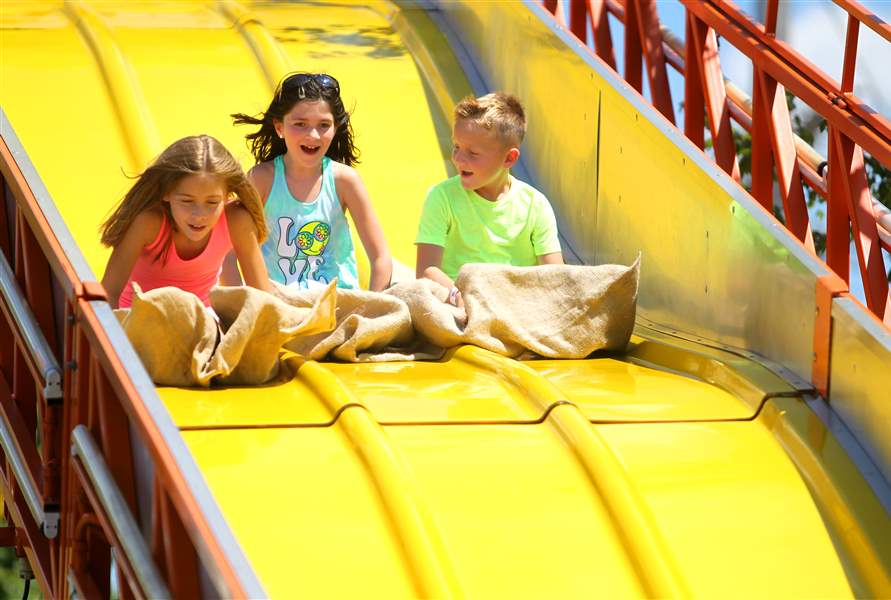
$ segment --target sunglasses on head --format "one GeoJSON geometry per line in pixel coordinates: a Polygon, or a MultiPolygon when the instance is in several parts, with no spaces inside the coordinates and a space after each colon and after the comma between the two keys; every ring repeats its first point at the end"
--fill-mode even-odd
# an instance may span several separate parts
{"type": "Polygon", "coordinates": [[[302,88],[311,81],[323,89],[332,89],[339,94],[339,83],[335,78],[327,74],[321,73],[316,74],[310,73],[297,73],[287,77],[282,84],[282,90],[287,89],[302,88]]]}

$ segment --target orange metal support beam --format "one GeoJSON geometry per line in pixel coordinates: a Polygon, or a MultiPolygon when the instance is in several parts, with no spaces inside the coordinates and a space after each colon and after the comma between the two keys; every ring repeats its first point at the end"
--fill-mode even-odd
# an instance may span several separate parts
{"type": "Polygon", "coordinates": [[[882,256],[876,218],[869,193],[862,150],[833,128],[830,132],[830,142],[834,147],[834,163],[830,164],[829,175],[831,179],[838,178],[842,180],[837,187],[845,200],[852,227],[855,248],[857,252],[868,307],[886,326],[891,327],[891,299],[882,256]]]}
{"type": "Polygon", "coordinates": [[[839,147],[832,142],[832,129],[830,129],[830,137],[827,176],[830,196],[833,200],[827,203],[827,213],[826,232],[827,236],[826,255],[826,263],[845,283],[850,283],[850,245],[849,238],[851,227],[847,203],[844,199],[848,193],[846,180],[842,175],[833,178],[831,170],[842,171],[844,162],[843,158],[839,156],[839,147]],[[833,169],[833,164],[838,167],[833,169]]]}
{"type": "Polygon", "coordinates": [[[736,181],[740,182],[740,172],[730,120],[730,109],[720,65],[717,43],[714,30],[701,21],[688,15],[688,31],[692,34],[692,38],[688,38],[688,48],[692,44],[694,49],[686,64],[691,65],[695,63],[701,82],[704,99],[708,114],[716,163],[736,181]]]}
{"type": "Polygon", "coordinates": [[[848,19],[842,77],[841,90],[843,94],[849,94],[853,92],[858,37],[859,31],[859,22],[854,16],[849,14],[848,19]]]}
{"type": "Polygon", "coordinates": [[[812,382],[819,393],[825,398],[829,398],[832,323],[831,314],[833,298],[839,296],[848,291],[848,285],[835,274],[818,277],[816,285],[816,300],[813,347],[812,382]]]}
{"type": "Polygon", "coordinates": [[[761,79],[756,76],[753,81],[753,94],[751,136],[751,192],[753,196],[769,213],[773,214],[774,193],[773,179],[774,161],[771,138],[771,129],[769,125],[770,113],[761,100],[763,96],[761,79]]]}
{"type": "Polygon", "coordinates": [[[858,21],[866,25],[884,39],[891,43],[891,25],[884,21],[874,13],[867,9],[861,4],[853,0],[833,0],[833,2],[842,8],[851,15],[857,18],[858,21]]]}
{"type": "Polygon", "coordinates": [[[577,38],[583,41],[587,40],[587,27],[586,14],[588,11],[586,4],[586,0],[569,0],[569,29],[577,38]]]}
{"type": "MultiPolygon", "coordinates": [[[[608,21],[608,11],[606,2],[602,0],[586,0],[588,12],[590,19],[590,26],[595,47],[596,54],[610,66],[615,71],[616,65],[613,43],[608,21]]],[[[585,42],[584,38],[580,38],[585,42]]]]}
{"type": "MultiPolygon", "coordinates": [[[[684,61],[685,69],[684,134],[700,149],[704,150],[705,105],[702,91],[705,85],[701,68],[701,62],[696,52],[696,44],[688,43],[685,47],[685,56],[684,61]]],[[[685,24],[686,36],[687,41],[695,39],[694,28],[695,20],[688,11],[685,24]]]]}
{"type": "Polygon", "coordinates": [[[814,245],[794,143],[790,116],[786,102],[785,89],[772,78],[766,75],[760,70],[755,70],[759,83],[760,97],[754,100],[763,109],[757,114],[763,114],[771,135],[773,153],[781,195],[784,207],[786,226],[811,252],[815,253],[814,245]]]}
{"type": "Polygon", "coordinates": [[[637,25],[638,21],[637,13],[639,9],[637,1],[625,1],[625,19],[624,52],[623,56],[625,69],[624,78],[639,93],[643,94],[642,77],[642,59],[643,45],[640,35],[640,29],[637,25]]]}
{"type": "Polygon", "coordinates": [[[838,84],[813,66],[799,54],[782,42],[764,34],[749,18],[732,3],[721,0],[681,0],[689,10],[712,27],[745,55],[749,57],[757,67],[776,80],[784,82],[784,87],[826,118],[829,125],[834,126],[884,164],[891,165],[891,124],[854,96],[841,97],[838,84]]]}
{"type": "MultiPolygon", "coordinates": [[[[653,105],[674,125],[675,117],[670,88],[669,88],[665,58],[657,8],[656,0],[633,0],[626,3],[626,7],[635,6],[634,14],[638,30],[638,39],[641,44],[646,64],[649,87],[653,105]]],[[[626,21],[626,37],[628,29],[626,21]]]]}

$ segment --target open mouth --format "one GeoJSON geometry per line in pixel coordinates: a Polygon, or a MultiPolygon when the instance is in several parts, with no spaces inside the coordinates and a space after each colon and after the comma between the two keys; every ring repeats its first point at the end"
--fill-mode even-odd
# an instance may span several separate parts
{"type": "Polygon", "coordinates": [[[190,231],[197,233],[199,233],[205,230],[206,226],[202,225],[193,225],[189,224],[188,227],[190,231]]]}
{"type": "Polygon", "coordinates": [[[300,145],[301,150],[305,153],[310,155],[314,155],[320,150],[321,146],[316,146],[300,145]]]}
{"type": "Polygon", "coordinates": [[[473,172],[461,170],[460,173],[462,177],[469,177],[473,175],[473,172]]]}

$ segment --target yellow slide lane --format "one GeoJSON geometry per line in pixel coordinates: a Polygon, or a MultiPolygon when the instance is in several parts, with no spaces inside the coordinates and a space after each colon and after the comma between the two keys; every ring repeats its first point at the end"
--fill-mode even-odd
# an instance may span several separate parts
{"type": "MultiPolygon", "coordinates": [[[[856,532],[883,516],[845,454],[832,444],[816,446],[807,432],[820,427],[790,385],[758,364],[724,350],[702,347],[638,327],[627,354],[572,361],[513,361],[473,347],[454,348],[439,362],[363,364],[313,363],[291,354],[278,380],[258,387],[203,390],[164,388],[159,391],[264,587],[274,597],[617,597],[642,596],[839,597],[881,589],[887,543],[858,563],[840,532],[823,521],[830,508],[856,532]],[[832,486],[842,473],[849,477],[845,495],[832,486]],[[867,511],[844,508],[859,498],[870,506],[867,511]],[[831,451],[835,466],[825,467],[819,457],[831,451]],[[783,415],[806,415],[789,424],[783,415]]],[[[267,106],[272,84],[289,69],[330,73],[339,80],[362,154],[360,168],[396,259],[414,268],[414,236],[426,188],[448,176],[449,124],[441,106],[471,89],[441,34],[422,9],[381,2],[2,2],[2,105],[98,279],[109,253],[98,244],[97,225],[147,161],[172,140],[195,133],[213,134],[250,166],[243,130],[231,126],[230,112],[258,113],[267,106]]]]}

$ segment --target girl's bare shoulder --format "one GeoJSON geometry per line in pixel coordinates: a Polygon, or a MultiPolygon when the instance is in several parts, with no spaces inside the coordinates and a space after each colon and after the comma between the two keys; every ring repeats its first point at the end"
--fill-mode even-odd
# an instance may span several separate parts
{"type": "Polygon", "coordinates": [[[356,180],[359,179],[358,171],[354,168],[345,164],[332,160],[331,163],[333,170],[335,180],[340,181],[356,180]]]}
{"type": "Polygon", "coordinates": [[[332,164],[334,171],[334,176],[335,184],[339,193],[343,192],[354,193],[364,189],[364,185],[360,175],[356,169],[350,166],[334,161],[332,164]]]}

